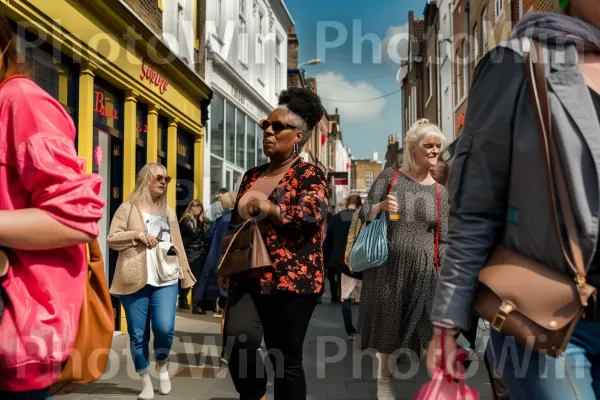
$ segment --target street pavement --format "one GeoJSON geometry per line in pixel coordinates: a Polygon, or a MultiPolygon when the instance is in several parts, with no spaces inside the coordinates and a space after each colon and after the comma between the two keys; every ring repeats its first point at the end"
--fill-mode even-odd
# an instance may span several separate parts
{"type": "MultiPolygon", "coordinates": [[[[307,400],[376,400],[376,374],[377,362],[371,354],[363,354],[355,343],[347,342],[339,304],[331,304],[326,294],[314,313],[307,335],[304,348],[304,360],[308,390],[307,400]]],[[[220,320],[210,314],[200,317],[184,311],[177,314],[175,337],[169,367],[172,378],[172,390],[170,395],[165,396],[158,394],[158,381],[155,373],[153,379],[157,400],[181,399],[186,400],[231,400],[239,398],[226,369],[219,363],[220,349],[220,320]]],[[[111,357],[104,375],[99,381],[84,387],[75,388],[70,394],[55,396],[55,400],[98,399],[136,399],[141,389],[141,383],[134,369],[129,352],[128,335],[114,337],[111,357]]],[[[413,399],[421,386],[430,379],[423,363],[405,361],[398,363],[398,373],[394,380],[397,400],[413,399]]],[[[479,391],[482,400],[491,399],[490,387],[481,352],[473,357],[473,361],[467,373],[470,377],[466,383],[479,391]]],[[[479,348],[483,350],[487,332],[480,331],[479,348]]],[[[272,399],[273,387],[270,379],[267,398],[272,399]]],[[[354,318],[358,312],[358,306],[353,306],[354,318]]]]}

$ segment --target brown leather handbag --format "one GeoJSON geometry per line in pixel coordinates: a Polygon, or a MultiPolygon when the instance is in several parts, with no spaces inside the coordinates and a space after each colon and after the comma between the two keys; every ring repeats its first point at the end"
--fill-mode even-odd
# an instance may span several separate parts
{"type": "Polygon", "coordinates": [[[257,223],[255,219],[249,219],[242,224],[235,232],[226,236],[223,241],[221,249],[221,261],[218,268],[218,274],[222,277],[227,277],[247,272],[254,270],[272,266],[272,262],[261,233],[257,223]]]}
{"type": "Polygon", "coordinates": [[[88,245],[89,254],[88,275],[84,295],[84,299],[80,314],[79,328],[71,355],[63,366],[61,374],[49,391],[51,396],[70,389],[70,384],[77,385],[88,384],[97,380],[103,375],[110,353],[115,326],[115,318],[111,299],[106,281],[102,254],[97,239],[88,245]]]}
{"type": "MultiPolygon", "coordinates": [[[[586,273],[577,230],[565,179],[552,131],[551,115],[544,64],[540,61],[534,63],[526,48],[526,65],[528,81],[544,155],[548,193],[553,212],[552,221],[564,256],[574,273],[572,277],[501,246],[496,247],[488,263],[482,270],[479,277],[480,287],[474,311],[489,322],[493,329],[515,338],[516,342],[532,351],[543,352],[554,357],[560,356],[565,349],[576,325],[584,312],[590,296],[596,296],[596,289],[586,282],[586,273]],[[556,191],[567,233],[570,255],[562,238],[557,205],[555,195],[556,191]]],[[[532,41],[535,45],[537,57],[541,60],[542,50],[538,42],[532,41]]]]}

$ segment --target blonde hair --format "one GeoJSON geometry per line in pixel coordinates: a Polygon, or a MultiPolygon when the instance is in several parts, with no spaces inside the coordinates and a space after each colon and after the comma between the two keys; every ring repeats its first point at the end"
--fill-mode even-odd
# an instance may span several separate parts
{"type": "MultiPolygon", "coordinates": [[[[152,199],[149,188],[151,183],[151,179],[162,174],[166,175],[166,169],[162,164],[156,163],[147,163],[140,171],[137,176],[135,188],[127,200],[135,205],[142,206],[152,204],[152,199]]],[[[166,214],[167,208],[167,190],[165,190],[158,200],[157,204],[160,211],[166,214]]]]}
{"type": "Polygon", "coordinates": [[[233,209],[235,205],[237,197],[237,193],[235,192],[227,192],[222,195],[220,200],[222,205],[223,209],[233,209]]]}
{"type": "Polygon", "coordinates": [[[186,217],[189,217],[195,224],[199,219],[195,218],[192,212],[191,213],[191,208],[194,203],[199,203],[202,209],[202,213],[200,217],[202,218],[204,215],[205,210],[204,209],[203,203],[198,199],[194,199],[189,203],[181,217],[179,221],[183,221],[186,217]]]}
{"type": "Polygon", "coordinates": [[[402,171],[414,170],[418,170],[419,168],[416,163],[414,158],[413,151],[417,146],[421,146],[424,139],[429,136],[437,136],[440,140],[442,149],[444,149],[446,142],[445,138],[439,127],[437,125],[430,123],[428,119],[419,119],[412,125],[406,134],[404,144],[402,167],[402,171]]]}

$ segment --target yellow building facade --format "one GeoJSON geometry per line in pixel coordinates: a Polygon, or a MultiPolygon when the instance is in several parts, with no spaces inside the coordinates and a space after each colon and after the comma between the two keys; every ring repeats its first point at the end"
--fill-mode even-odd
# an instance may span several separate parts
{"type": "MultiPolygon", "coordinates": [[[[99,173],[103,177],[102,194],[106,201],[104,216],[100,223],[100,244],[104,255],[107,278],[112,279],[117,254],[107,248],[106,238],[112,217],[117,208],[133,192],[137,172],[148,162],[159,162],[166,166],[172,181],[168,189],[168,201],[171,207],[180,209],[203,192],[204,128],[201,122],[201,102],[209,98],[210,90],[202,78],[171,52],[159,37],[137,16],[119,1],[27,0],[0,0],[0,11],[14,23],[19,48],[27,63],[29,73],[36,82],[61,102],[70,113],[78,130],[75,146],[80,156],[86,159],[86,173],[99,173]]],[[[119,306],[115,303],[118,325],[122,331],[126,330],[119,306]]]]}

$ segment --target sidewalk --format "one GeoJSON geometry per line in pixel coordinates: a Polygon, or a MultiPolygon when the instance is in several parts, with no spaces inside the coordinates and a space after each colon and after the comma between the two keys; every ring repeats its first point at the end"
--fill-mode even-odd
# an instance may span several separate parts
{"type": "MultiPolygon", "coordinates": [[[[376,400],[376,365],[370,355],[363,355],[346,340],[339,304],[330,304],[328,297],[324,296],[323,303],[318,306],[312,319],[305,343],[305,365],[309,400],[376,400]]],[[[158,381],[154,379],[157,400],[181,399],[186,400],[231,400],[239,398],[226,369],[219,366],[220,346],[220,320],[211,315],[197,316],[187,312],[180,312],[177,317],[175,337],[170,366],[173,390],[169,396],[158,395],[158,381]]],[[[129,352],[128,336],[117,336],[113,342],[113,352],[106,372],[101,380],[68,395],[56,396],[55,400],[96,399],[136,399],[141,389],[139,379],[135,373],[129,352]]],[[[396,399],[412,399],[422,384],[429,379],[425,366],[406,362],[398,365],[401,376],[395,381],[396,399]]],[[[476,371],[467,383],[479,391],[482,400],[490,399],[490,387],[481,354],[480,361],[474,361],[468,372],[476,371]]],[[[270,383],[268,397],[272,400],[272,387],[270,383]]],[[[353,306],[355,320],[359,308],[353,306]]]]}

